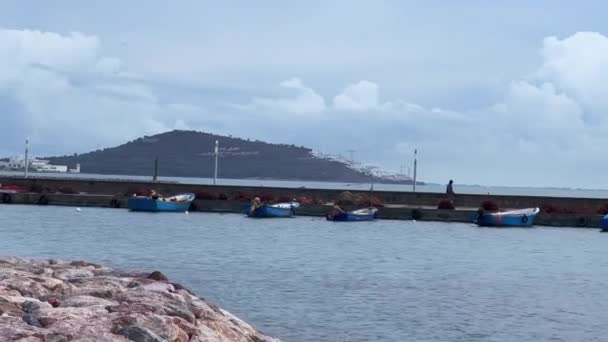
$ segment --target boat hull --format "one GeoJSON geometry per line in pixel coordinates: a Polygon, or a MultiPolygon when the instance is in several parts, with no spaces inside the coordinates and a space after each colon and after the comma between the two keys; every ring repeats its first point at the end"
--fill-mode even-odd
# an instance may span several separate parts
{"type": "Polygon", "coordinates": [[[491,227],[532,227],[539,211],[538,207],[533,209],[528,209],[508,212],[490,213],[481,213],[478,217],[475,222],[478,226],[491,227]]]}
{"type": "Polygon", "coordinates": [[[0,186],[0,194],[14,194],[19,193],[26,192],[26,189],[22,187],[18,186],[0,186]]]}
{"type": "Polygon", "coordinates": [[[600,221],[600,227],[602,232],[608,232],[608,215],[605,215],[600,221]]]}
{"type": "Polygon", "coordinates": [[[194,195],[187,194],[179,196],[186,196],[187,200],[177,201],[173,201],[169,198],[164,200],[160,199],[153,199],[146,197],[135,197],[129,198],[128,203],[128,207],[131,211],[148,212],[184,212],[188,211],[194,198],[194,195]]]}
{"type": "Polygon", "coordinates": [[[262,205],[262,206],[252,211],[249,211],[247,214],[248,217],[257,218],[282,218],[291,217],[295,215],[295,211],[293,207],[278,207],[267,205],[262,205]]]}
{"type": "Polygon", "coordinates": [[[353,222],[372,221],[377,218],[377,210],[364,210],[352,211],[335,215],[328,214],[326,218],[328,221],[345,222],[353,222]]]}

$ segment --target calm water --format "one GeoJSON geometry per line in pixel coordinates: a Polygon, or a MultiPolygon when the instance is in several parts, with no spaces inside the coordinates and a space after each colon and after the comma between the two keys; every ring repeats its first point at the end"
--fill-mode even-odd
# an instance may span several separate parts
{"type": "Polygon", "coordinates": [[[175,280],[191,286],[198,293],[250,322],[262,331],[289,341],[606,341],[605,318],[608,309],[608,252],[608,235],[592,230],[562,229],[479,229],[469,225],[394,221],[347,224],[333,223],[314,218],[255,220],[236,215],[202,214],[141,214],[119,209],[83,209],[80,213],[74,208],[0,205],[0,254],[10,255],[92,260],[125,269],[161,270],[175,280]]]}

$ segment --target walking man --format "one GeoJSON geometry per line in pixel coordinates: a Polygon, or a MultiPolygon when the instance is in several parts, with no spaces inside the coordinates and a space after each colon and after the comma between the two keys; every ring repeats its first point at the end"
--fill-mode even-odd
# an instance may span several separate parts
{"type": "Polygon", "coordinates": [[[455,193],[454,194],[453,185],[453,180],[450,179],[448,184],[446,188],[446,193],[449,200],[453,202],[455,193]]]}

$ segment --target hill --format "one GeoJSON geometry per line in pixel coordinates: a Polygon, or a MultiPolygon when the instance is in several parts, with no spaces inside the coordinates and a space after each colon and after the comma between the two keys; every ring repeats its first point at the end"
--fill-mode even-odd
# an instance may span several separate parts
{"type": "MultiPolygon", "coordinates": [[[[155,157],[159,157],[159,176],[186,177],[199,177],[204,178],[213,177],[214,167],[214,156],[213,151],[215,140],[219,141],[220,150],[218,178],[248,178],[289,180],[356,182],[370,182],[370,176],[345,162],[320,156],[308,148],[282,144],[273,144],[199,132],[176,130],[156,135],[143,137],[119,146],[78,155],[47,158],[54,164],[72,165],[81,164],[81,172],[87,173],[123,175],[152,175],[155,157]]],[[[386,181],[407,183],[407,180],[396,181],[387,177],[386,181]]]]}

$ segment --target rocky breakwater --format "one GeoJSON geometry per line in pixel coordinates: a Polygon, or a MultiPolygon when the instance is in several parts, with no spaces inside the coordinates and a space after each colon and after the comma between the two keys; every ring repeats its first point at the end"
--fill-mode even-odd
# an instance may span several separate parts
{"type": "Polygon", "coordinates": [[[55,342],[72,341],[175,341],[268,342],[277,340],[259,333],[251,326],[228,312],[197,297],[190,290],[170,281],[161,272],[143,273],[129,273],[116,271],[99,265],[82,261],[64,261],[9,258],[0,258],[0,341],[51,341],[55,342]]]}

